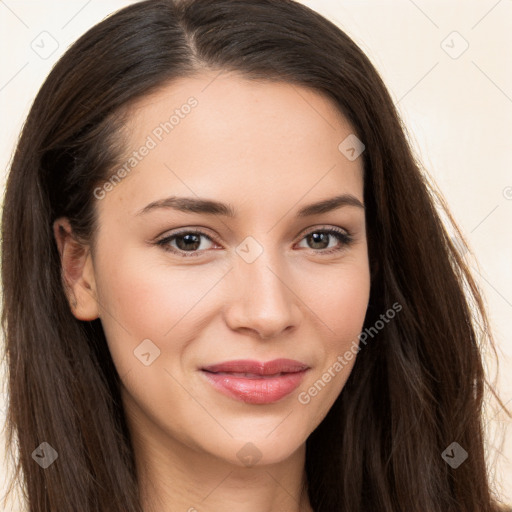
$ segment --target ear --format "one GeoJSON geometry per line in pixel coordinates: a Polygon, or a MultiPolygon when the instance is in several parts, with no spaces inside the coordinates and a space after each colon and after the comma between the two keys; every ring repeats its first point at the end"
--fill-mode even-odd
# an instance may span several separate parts
{"type": "Polygon", "coordinates": [[[62,217],[55,220],[53,224],[53,230],[61,262],[61,274],[67,297],[70,303],[73,315],[80,320],[90,321],[99,317],[93,264],[89,246],[82,244],[75,239],[68,218],[62,217]]]}

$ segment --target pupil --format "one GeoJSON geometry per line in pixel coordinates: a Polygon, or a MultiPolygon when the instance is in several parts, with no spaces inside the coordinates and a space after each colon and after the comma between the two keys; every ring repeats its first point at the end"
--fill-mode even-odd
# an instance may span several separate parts
{"type": "MultiPolygon", "coordinates": [[[[321,245],[321,241],[318,240],[321,239],[323,237],[327,238],[328,234],[326,233],[313,233],[309,235],[309,237],[313,238],[313,241],[315,244],[320,243],[321,245]]],[[[328,246],[328,242],[327,241],[327,245],[323,244],[325,246],[321,247],[313,247],[316,248],[325,248],[328,246]]]]}
{"type": "MultiPolygon", "coordinates": [[[[196,234],[188,234],[177,237],[176,242],[179,249],[184,250],[197,250],[200,244],[200,236],[196,234]]],[[[313,248],[320,249],[328,247],[328,233],[312,233],[307,237],[313,242],[314,246],[313,248]]]]}
{"type": "Polygon", "coordinates": [[[199,235],[195,234],[187,234],[181,236],[176,239],[176,242],[179,248],[183,250],[190,249],[195,250],[193,249],[197,249],[200,244],[200,239],[199,235]],[[183,240],[185,240],[185,245],[179,242],[183,240]],[[195,246],[191,247],[190,243],[195,244],[193,245],[195,246]]]}

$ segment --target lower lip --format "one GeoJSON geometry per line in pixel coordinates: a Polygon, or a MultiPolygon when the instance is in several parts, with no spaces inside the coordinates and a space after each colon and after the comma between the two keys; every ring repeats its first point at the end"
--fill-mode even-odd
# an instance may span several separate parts
{"type": "Polygon", "coordinates": [[[285,374],[280,376],[255,378],[233,376],[227,373],[223,374],[218,374],[202,370],[202,372],[208,380],[217,390],[226,395],[241,401],[252,404],[267,404],[275,402],[283,398],[293,392],[300,384],[307,370],[299,372],[285,374]]]}

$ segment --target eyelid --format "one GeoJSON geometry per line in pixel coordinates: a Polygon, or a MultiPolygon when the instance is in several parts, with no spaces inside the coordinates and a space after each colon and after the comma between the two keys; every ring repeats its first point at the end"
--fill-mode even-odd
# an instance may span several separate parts
{"type": "Polygon", "coordinates": [[[333,230],[338,232],[342,234],[346,234],[348,236],[352,236],[352,233],[348,229],[337,226],[331,225],[315,225],[304,229],[298,236],[300,241],[305,235],[318,231],[326,231],[333,230]]]}
{"type": "MultiPolygon", "coordinates": [[[[209,229],[201,226],[192,226],[194,225],[183,228],[176,228],[176,231],[167,231],[156,237],[155,242],[162,240],[171,236],[176,236],[185,233],[197,233],[206,236],[217,243],[219,243],[217,240],[215,235],[212,235],[209,229]]],[[[348,236],[352,236],[353,234],[349,229],[331,225],[321,225],[314,225],[303,229],[297,236],[300,241],[305,235],[316,231],[333,229],[338,230],[348,236]]]]}
{"type": "MultiPolygon", "coordinates": [[[[348,229],[337,226],[329,225],[315,225],[304,229],[298,236],[298,240],[294,244],[300,242],[308,235],[317,232],[326,232],[332,236],[339,235],[338,240],[342,248],[328,248],[320,250],[311,249],[309,250],[320,255],[329,255],[335,253],[341,253],[351,245],[354,241],[353,234],[348,229]]],[[[209,250],[183,251],[174,248],[170,248],[167,242],[183,234],[194,234],[205,237],[215,244],[220,245],[215,236],[209,234],[209,228],[189,226],[191,227],[179,228],[175,231],[168,232],[158,237],[153,243],[160,246],[167,251],[186,258],[187,257],[201,256],[205,252],[209,250]]]]}
{"type": "MultiPolygon", "coordinates": [[[[179,228],[175,231],[167,232],[157,238],[153,243],[158,246],[162,246],[163,249],[175,254],[183,255],[185,251],[180,251],[177,249],[169,248],[167,242],[181,235],[190,234],[195,234],[206,238],[215,244],[221,245],[216,239],[216,237],[209,234],[207,228],[190,226],[192,227],[179,228]]],[[[191,256],[200,256],[205,250],[201,251],[192,251],[187,255],[186,253],[184,257],[191,256]]]]}

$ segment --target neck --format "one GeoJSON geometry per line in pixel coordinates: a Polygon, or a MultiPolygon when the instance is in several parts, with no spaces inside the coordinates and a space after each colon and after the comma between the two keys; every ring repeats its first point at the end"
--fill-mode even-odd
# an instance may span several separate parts
{"type": "Polygon", "coordinates": [[[232,463],[194,448],[186,443],[159,432],[138,429],[136,433],[132,432],[142,508],[143,512],[216,512],[230,510],[241,512],[312,512],[306,489],[305,462],[305,443],[285,460],[269,465],[256,465],[249,467],[232,463]]]}

